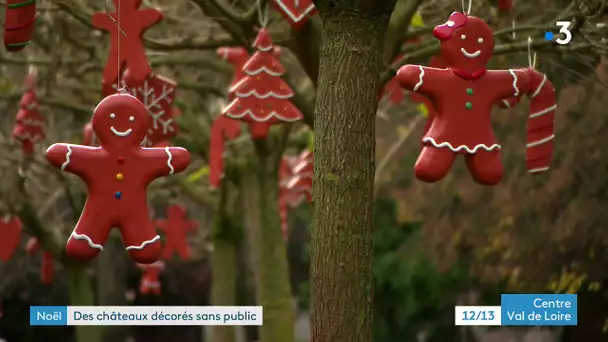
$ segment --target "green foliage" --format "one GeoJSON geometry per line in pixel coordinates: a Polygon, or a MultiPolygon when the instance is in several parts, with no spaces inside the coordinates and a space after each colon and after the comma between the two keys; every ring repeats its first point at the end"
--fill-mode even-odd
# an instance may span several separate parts
{"type": "Polygon", "coordinates": [[[466,270],[457,267],[441,273],[432,262],[416,250],[420,238],[419,233],[420,223],[400,224],[396,222],[396,210],[394,200],[379,200],[376,209],[376,230],[374,238],[374,261],[375,295],[374,302],[375,318],[375,342],[414,341],[419,332],[425,331],[430,341],[446,341],[450,335],[453,323],[452,318],[455,297],[466,281],[466,270]]]}

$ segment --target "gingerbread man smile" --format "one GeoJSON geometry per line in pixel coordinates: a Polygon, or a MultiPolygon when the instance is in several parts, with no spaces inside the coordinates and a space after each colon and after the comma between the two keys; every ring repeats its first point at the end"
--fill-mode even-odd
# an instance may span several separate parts
{"type": "MultiPolygon", "coordinates": [[[[130,128],[124,131],[118,131],[114,126],[110,126],[110,131],[115,135],[119,137],[125,137],[129,136],[132,132],[133,130],[130,128]]],[[[110,116],[111,119],[115,119],[116,118],[116,114],[115,113],[111,113],[110,116]]],[[[130,115],[129,120],[131,122],[135,121],[135,117],[130,115]]]]}

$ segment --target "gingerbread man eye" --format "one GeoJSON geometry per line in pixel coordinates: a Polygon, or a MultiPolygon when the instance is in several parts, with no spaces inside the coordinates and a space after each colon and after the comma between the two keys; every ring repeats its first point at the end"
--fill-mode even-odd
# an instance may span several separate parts
{"type": "Polygon", "coordinates": [[[130,116],[129,118],[129,122],[130,120],[131,122],[135,121],[135,118],[132,116],[130,116]]]}
{"type": "Polygon", "coordinates": [[[466,39],[466,35],[462,34],[464,35],[461,35],[461,40],[465,40],[466,39]]]}
{"type": "Polygon", "coordinates": [[[110,116],[111,119],[113,119],[117,116],[113,113],[111,113],[110,116]]]}
{"type": "Polygon", "coordinates": [[[478,44],[479,42],[480,44],[484,42],[484,39],[482,38],[478,38],[477,42],[478,40],[478,44]]]}

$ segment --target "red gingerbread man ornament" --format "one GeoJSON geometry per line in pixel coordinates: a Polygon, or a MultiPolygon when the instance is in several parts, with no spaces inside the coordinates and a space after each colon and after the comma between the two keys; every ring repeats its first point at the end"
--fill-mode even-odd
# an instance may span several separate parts
{"type": "Polygon", "coordinates": [[[115,13],[98,12],[93,15],[92,20],[93,26],[101,30],[108,31],[111,36],[111,43],[108,57],[103,74],[103,84],[110,84],[115,83],[125,64],[131,71],[131,77],[136,81],[142,81],[148,77],[151,72],[151,68],[145,54],[145,50],[143,42],[143,35],[145,31],[155,24],[161,21],[163,17],[161,13],[155,9],[151,9],[139,10],[142,0],[113,0],[116,9],[115,13]]]}
{"type": "Polygon", "coordinates": [[[154,179],[183,171],[189,164],[190,156],[187,150],[177,147],[153,148],[144,148],[139,145],[145,136],[151,120],[144,105],[136,98],[128,94],[118,93],[104,98],[94,110],[92,121],[93,130],[99,141],[101,147],[91,147],[67,144],[54,144],[47,149],[46,157],[52,165],[80,177],[87,183],[88,197],[81,216],[66,245],[68,256],[83,261],[91,260],[102,250],[112,226],[120,229],[127,251],[136,262],[147,264],[157,261],[161,253],[160,237],[156,233],[149,217],[147,202],[147,187],[154,179]]]}
{"type": "MultiPolygon", "coordinates": [[[[40,278],[42,284],[49,284],[53,282],[55,272],[53,256],[47,251],[43,251],[40,272],[40,278]]],[[[33,237],[28,240],[26,247],[26,252],[30,255],[34,255],[40,252],[41,246],[38,239],[33,237]]]]}
{"type": "Polygon", "coordinates": [[[422,181],[435,182],[445,177],[458,154],[465,155],[466,164],[474,180],[480,184],[489,185],[497,184],[503,177],[503,167],[499,152],[502,147],[497,143],[490,121],[491,108],[503,99],[525,94],[531,97],[527,152],[527,170],[532,173],[539,173],[548,170],[551,161],[554,126],[555,95],[552,85],[543,75],[532,69],[487,70],[486,67],[494,48],[494,41],[492,29],[481,19],[461,13],[454,12],[445,24],[436,26],[432,34],[441,41],[441,54],[449,68],[439,69],[415,65],[404,65],[396,75],[400,84],[408,90],[416,92],[430,99],[436,111],[436,116],[422,141],[424,146],[415,166],[416,177],[422,181]],[[545,80],[541,85],[536,79],[545,80]]]}
{"type": "Polygon", "coordinates": [[[159,219],[155,221],[157,228],[165,233],[166,240],[163,252],[163,257],[166,259],[170,259],[175,252],[182,260],[189,260],[191,257],[191,253],[187,238],[188,233],[195,230],[198,226],[198,222],[186,219],[186,210],[184,206],[175,204],[167,206],[166,219],[159,219]]]}
{"type": "Polygon", "coordinates": [[[7,215],[0,219],[0,260],[5,262],[9,261],[12,256],[19,245],[21,237],[22,229],[22,223],[20,219],[16,216],[12,217],[7,215]]]}
{"type": "Polygon", "coordinates": [[[160,279],[160,273],[165,269],[165,263],[162,261],[157,261],[151,264],[138,264],[138,267],[143,270],[143,271],[140,283],[140,293],[146,295],[151,294],[156,295],[160,295],[162,291],[160,279]]]}

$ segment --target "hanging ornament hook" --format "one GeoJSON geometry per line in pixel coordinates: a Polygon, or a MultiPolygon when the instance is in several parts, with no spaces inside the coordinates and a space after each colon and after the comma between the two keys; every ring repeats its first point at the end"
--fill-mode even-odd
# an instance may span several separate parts
{"type": "Polygon", "coordinates": [[[535,69],[537,60],[537,54],[536,52],[532,53],[532,45],[533,41],[531,37],[528,37],[528,55],[529,67],[533,69],[535,69]]]}
{"type": "Polygon", "coordinates": [[[468,5],[468,7],[465,12],[465,0],[461,0],[462,12],[463,13],[467,14],[465,15],[470,15],[472,10],[472,0],[469,0],[468,5]]]}
{"type": "Polygon", "coordinates": [[[262,4],[261,0],[257,0],[256,3],[257,12],[258,16],[258,20],[261,28],[265,28],[267,26],[269,18],[268,9],[268,5],[262,5],[262,4]]]}

